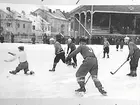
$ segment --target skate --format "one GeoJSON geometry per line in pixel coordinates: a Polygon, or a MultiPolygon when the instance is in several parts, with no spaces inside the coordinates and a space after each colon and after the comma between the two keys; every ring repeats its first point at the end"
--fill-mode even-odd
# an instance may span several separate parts
{"type": "Polygon", "coordinates": [[[107,92],[106,91],[102,89],[98,89],[100,93],[104,96],[108,95],[107,94],[107,92]]]}
{"type": "Polygon", "coordinates": [[[130,76],[132,75],[132,72],[129,73],[125,75],[130,76]]]}
{"type": "Polygon", "coordinates": [[[84,88],[80,88],[76,90],[74,91],[76,92],[86,92],[86,89],[84,88]]]}
{"type": "Polygon", "coordinates": [[[72,63],[74,69],[75,67],[76,69],[77,65],[76,63],[72,63]]]}
{"type": "Polygon", "coordinates": [[[71,66],[72,64],[73,63],[69,62],[68,61],[67,66],[71,66]]]}
{"type": "Polygon", "coordinates": [[[135,74],[131,74],[132,77],[137,77],[137,76],[136,72],[135,74]]]}
{"type": "Polygon", "coordinates": [[[24,73],[26,75],[34,75],[36,73],[33,71],[29,71],[24,73]]]}
{"type": "Polygon", "coordinates": [[[78,96],[83,97],[86,91],[86,89],[84,88],[80,88],[76,90],[75,89],[75,94],[78,96]]]}
{"type": "Polygon", "coordinates": [[[16,75],[16,72],[14,71],[9,71],[9,73],[16,75]]]}
{"type": "Polygon", "coordinates": [[[55,70],[56,69],[51,69],[48,71],[54,72],[55,70]]]}
{"type": "Polygon", "coordinates": [[[136,77],[137,75],[136,71],[133,71],[131,75],[132,77],[136,77]]]}
{"type": "Polygon", "coordinates": [[[109,58],[109,55],[107,55],[107,58],[109,58]]]}

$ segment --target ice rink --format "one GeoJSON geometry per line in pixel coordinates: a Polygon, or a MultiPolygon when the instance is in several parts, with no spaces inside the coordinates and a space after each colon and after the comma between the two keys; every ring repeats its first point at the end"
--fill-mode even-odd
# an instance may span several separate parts
{"type": "MultiPolygon", "coordinates": [[[[19,43],[21,44],[13,43],[15,44],[5,43],[0,43],[0,105],[140,105],[139,100],[140,102],[140,62],[137,71],[138,76],[133,78],[125,76],[129,71],[129,61],[114,75],[110,75],[110,71],[115,71],[126,59],[128,55],[128,47],[125,45],[123,51],[116,51],[116,46],[110,46],[110,59],[102,58],[103,54],[103,45],[88,45],[93,48],[96,55],[98,59],[99,68],[98,75],[99,79],[103,85],[104,89],[108,92],[108,96],[102,96],[98,91],[93,82],[91,78],[89,80],[86,86],[87,92],[84,97],[81,98],[76,96],[74,92],[75,89],[79,88],[79,87],[76,81],[75,74],[83,59],[79,53],[77,56],[78,63],[78,67],[75,69],[62,63],[62,61],[59,62],[56,68],[56,72],[49,72],[49,69],[51,69],[53,64],[53,60],[55,55],[54,52],[54,48],[52,45],[38,44],[34,45],[30,44],[25,44],[19,43]],[[4,62],[4,60],[13,57],[10,55],[8,55],[8,51],[15,53],[19,52],[17,48],[19,45],[24,45],[27,54],[27,58],[29,63],[29,69],[35,71],[35,76],[27,76],[23,74],[23,70],[16,75],[9,74],[9,70],[14,70],[18,64],[18,60],[11,62],[4,62]],[[9,99],[9,102],[2,100],[1,99],[9,99]]],[[[66,45],[63,45],[64,50],[66,51],[67,47],[66,45]]],[[[86,78],[90,75],[88,74],[86,78]]]]}

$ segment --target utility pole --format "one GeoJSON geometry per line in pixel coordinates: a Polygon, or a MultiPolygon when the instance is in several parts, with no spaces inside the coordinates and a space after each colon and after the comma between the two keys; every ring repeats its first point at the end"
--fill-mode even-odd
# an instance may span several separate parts
{"type": "Polygon", "coordinates": [[[1,30],[2,32],[1,27],[1,13],[0,16],[0,36],[1,34],[1,30]]]}

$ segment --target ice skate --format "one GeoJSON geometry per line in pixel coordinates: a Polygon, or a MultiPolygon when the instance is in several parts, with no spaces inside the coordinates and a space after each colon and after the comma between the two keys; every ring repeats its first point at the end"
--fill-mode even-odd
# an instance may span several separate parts
{"type": "Polygon", "coordinates": [[[137,75],[136,71],[133,71],[131,75],[132,77],[136,77],[137,75]]]}
{"type": "Polygon", "coordinates": [[[107,55],[107,58],[109,58],[109,55],[107,55]]]}
{"type": "Polygon", "coordinates": [[[107,95],[107,92],[106,91],[102,89],[98,89],[101,94],[105,96],[107,95]]]}
{"type": "Polygon", "coordinates": [[[72,63],[74,69],[75,67],[76,69],[77,65],[76,63],[72,63]]]}
{"type": "Polygon", "coordinates": [[[14,71],[9,71],[9,73],[16,75],[16,72],[14,71]]]}
{"type": "Polygon", "coordinates": [[[54,69],[55,68],[51,69],[48,71],[54,72],[56,70],[54,69]]]}
{"type": "Polygon", "coordinates": [[[132,77],[137,77],[137,76],[136,72],[135,74],[131,74],[132,77]]]}
{"type": "Polygon", "coordinates": [[[83,87],[84,88],[80,88],[76,90],[75,89],[75,94],[78,96],[83,97],[86,91],[87,90],[83,87]]]}
{"type": "Polygon", "coordinates": [[[132,72],[131,72],[125,75],[129,76],[132,76],[132,72]]]}
{"type": "Polygon", "coordinates": [[[29,71],[24,73],[26,75],[34,75],[35,74],[34,71],[29,71]]]}

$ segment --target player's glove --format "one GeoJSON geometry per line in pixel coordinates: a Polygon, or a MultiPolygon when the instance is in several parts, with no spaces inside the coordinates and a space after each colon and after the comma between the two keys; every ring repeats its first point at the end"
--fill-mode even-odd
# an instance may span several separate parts
{"type": "Polygon", "coordinates": [[[129,57],[127,57],[127,61],[129,61],[129,57]]]}

